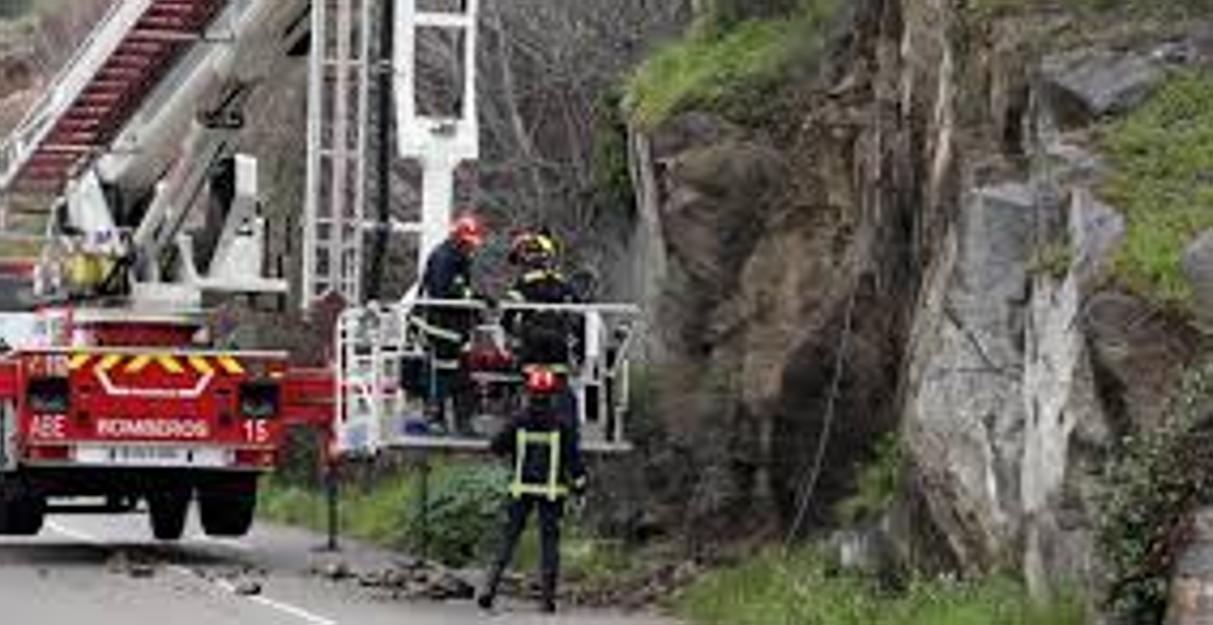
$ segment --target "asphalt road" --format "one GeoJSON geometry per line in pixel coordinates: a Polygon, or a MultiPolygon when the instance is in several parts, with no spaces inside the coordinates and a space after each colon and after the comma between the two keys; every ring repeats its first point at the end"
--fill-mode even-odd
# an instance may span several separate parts
{"type": "Polygon", "coordinates": [[[481,623],[497,625],[675,625],[660,618],[589,612],[541,616],[528,604],[504,605],[496,614],[484,615],[469,602],[421,603],[394,598],[387,590],[363,587],[353,581],[334,581],[314,573],[337,560],[356,570],[375,570],[388,566],[395,556],[350,543],[340,555],[315,553],[320,538],[301,531],[260,524],[248,538],[237,541],[207,539],[194,525],[179,544],[159,544],[151,540],[144,515],[95,517],[51,517],[41,535],[34,538],[0,538],[0,623],[119,625],[459,625],[481,623]],[[259,590],[254,594],[245,594],[251,586],[259,590]]]}

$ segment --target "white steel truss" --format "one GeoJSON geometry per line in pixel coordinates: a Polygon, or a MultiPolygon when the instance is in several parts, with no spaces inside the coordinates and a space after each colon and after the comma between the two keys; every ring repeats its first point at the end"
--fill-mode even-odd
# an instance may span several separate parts
{"type": "Polygon", "coordinates": [[[366,216],[366,161],[370,75],[371,0],[312,0],[312,45],[310,63],[308,131],[309,147],[301,293],[304,309],[331,294],[340,295],[349,306],[362,304],[364,240],[362,229],[366,216]]]}
{"type": "Polygon", "coordinates": [[[479,123],[477,85],[477,65],[479,0],[463,0],[460,12],[418,10],[417,0],[394,0],[396,4],[396,49],[394,53],[395,82],[399,151],[404,158],[416,160],[422,170],[422,218],[412,230],[420,235],[417,263],[420,271],[431,251],[447,237],[454,207],[454,175],[462,163],[479,159],[479,123]],[[458,110],[441,116],[423,114],[418,103],[420,44],[424,31],[438,29],[454,35],[463,41],[461,66],[455,70],[455,76],[462,79],[458,110]]]}

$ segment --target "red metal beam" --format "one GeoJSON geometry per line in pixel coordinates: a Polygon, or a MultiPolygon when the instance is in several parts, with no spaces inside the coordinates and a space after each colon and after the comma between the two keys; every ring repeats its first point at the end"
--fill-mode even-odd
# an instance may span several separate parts
{"type": "Polygon", "coordinates": [[[140,70],[144,70],[155,63],[155,59],[145,55],[130,53],[119,52],[113,56],[108,60],[106,65],[121,68],[128,68],[140,70]]]}
{"type": "Polygon", "coordinates": [[[70,107],[18,177],[15,185],[24,189],[51,180],[60,183],[77,168],[98,153],[136,109],[144,97],[154,86],[184,49],[182,44],[198,40],[226,0],[155,0],[78,98],[70,107]]]}
{"type": "Polygon", "coordinates": [[[199,34],[185,31],[161,29],[162,30],[140,29],[132,35],[142,40],[173,43],[193,42],[203,38],[199,34]]]}

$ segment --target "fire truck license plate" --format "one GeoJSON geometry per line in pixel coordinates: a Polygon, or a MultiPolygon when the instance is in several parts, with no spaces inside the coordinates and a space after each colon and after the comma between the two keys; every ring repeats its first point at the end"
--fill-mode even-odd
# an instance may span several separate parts
{"type": "Polygon", "coordinates": [[[76,458],[78,462],[89,464],[132,466],[192,466],[221,467],[227,464],[223,450],[214,449],[167,446],[148,446],[128,445],[126,446],[106,446],[82,447],[77,450],[76,458]]]}

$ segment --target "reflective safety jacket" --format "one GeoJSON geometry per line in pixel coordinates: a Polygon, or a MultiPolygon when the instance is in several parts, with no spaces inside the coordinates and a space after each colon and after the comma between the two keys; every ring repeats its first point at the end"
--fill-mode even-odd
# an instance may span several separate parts
{"type": "MultiPolygon", "coordinates": [[[[566,365],[569,361],[569,341],[579,335],[579,317],[566,312],[526,310],[508,312],[503,320],[504,326],[520,338],[523,344],[519,354],[524,364],[539,363],[553,365],[566,365]]],[[[527,272],[516,281],[508,295],[511,300],[521,302],[551,304],[576,303],[576,293],[561,273],[548,269],[540,269],[527,272]]]]}
{"type": "Polygon", "coordinates": [[[586,474],[582,460],[578,430],[571,419],[562,417],[555,407],[538,407],[530,409],[514,421],[493,440],[492,450],[499,455],[510,457],[514,465],[513,476],[510,486],[510,495],[515,498],[530,496],[556,501],[566,497],[570,492],[584,486],[586,474]]]}
{"type": "Polygon", "coordinates": [[[516,281],[509,293],[510,299],[523,302],[548,303],[572,303],[576,301],[576,295],[570,284],[561,273],[553,270],[540,269],[527,272],[516,281]]]}

